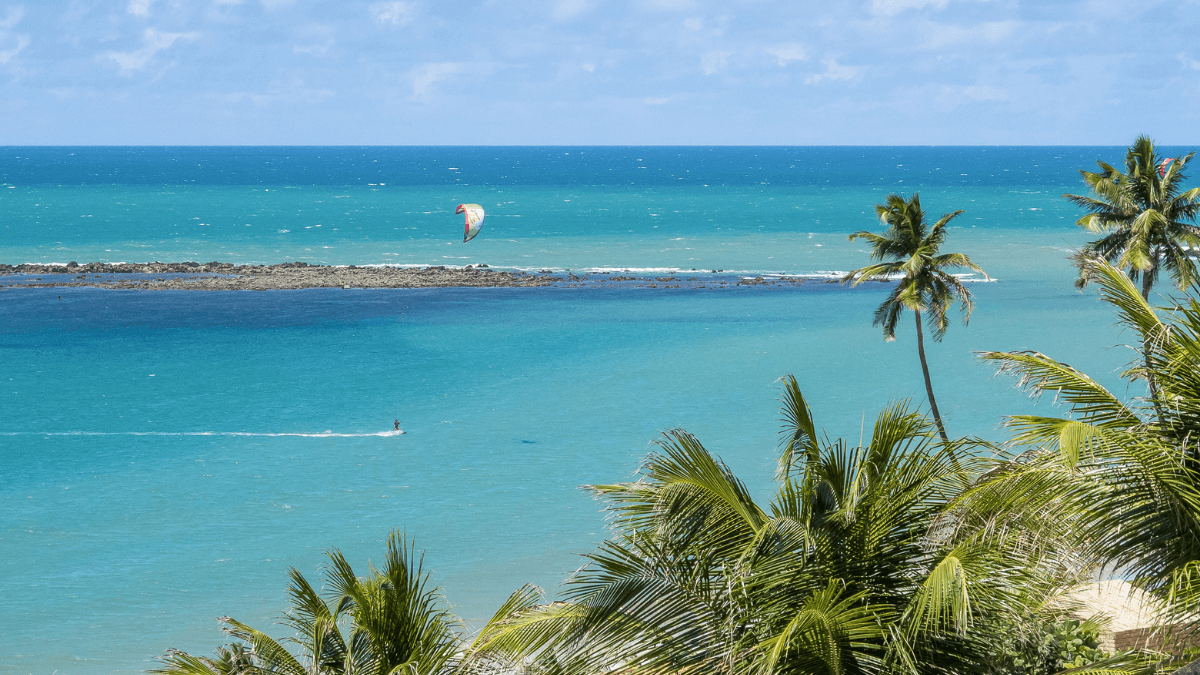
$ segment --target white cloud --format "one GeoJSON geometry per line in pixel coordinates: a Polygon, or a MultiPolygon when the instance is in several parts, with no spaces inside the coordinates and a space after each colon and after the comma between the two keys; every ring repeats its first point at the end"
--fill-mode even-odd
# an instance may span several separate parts
{"type": "Polygon", "coordinates": [[[129,0],[127,8],[128,13],[139,16],[149,16],[149,9],[155,0],[129,0]]]}
{"type": "Polygon", "coordinates": [[[1021,35],[1022,31],[1028,31],[1028,27],[1015,20],[984,22],[967,26],[957,26],[931,22],[924,23],[917,28],[921,39],[915,41],[920,49],[928,51],[938,51],[953,47],[977,47],[988,45],[1008,43],[1021,35]]]}
{"type": "Polygon", "coordinates": [[[948,0],[873,0],[872,7],[872,13],[892,16],[909,9],[922,9],[930,6],[936,9],[941,9],[947,4],[948,0]]]}
{"type": "Polygon", "coordinates": [[[269,10],[274,9],[288,5],[293,4],[295,0],[261,0],[261,1],[265,8],[269,10]]]}
{"type": "Polygon", "coordinates": [[[381,23],[397,26],[403,26],[412,22],[415,18],[416,6],[415,2],[394,1],[390,2],[378,2],[371,5],[367,8],[375,20],[381,23]]]}
{"type": "Polygon", "coordinates": [[[734,53],[726,51],[711,51],[702,55],[700,61],[700,65],[702,72],[706,75],[712,75],[721,73],[727,70],[729,59],[734,53]]]}
{"type": "Polygon", "coordinates": [[[26,35],[13,35],[9,32],[21,21],[25,13],[22,7],[9,8],[4,19],[0,21],[0,39],[8,43],[10,38],[15,38],[15,46],[9,49],[0,50],[0,65],[6,65],[23,50],[31,44],[31,39],[26,35]]]}
{"type": "Polygon", "coordinates": [[[0,51],[0,65],[7,65],[9,61],[30,44],[31,42],[30,37],[23,35],[17,36],[17,43],[15,47],[11,49],[0,51]]]}
{"type": "Polygon", "coordinates": [[[857,66],[848,66],[837,63],[835,58],[822,59],[821,63],[826,67],[825,72],[810,75],[805,78],[805,84],[817,84],[827,81],[847,81],[859,78],[866,68],[857,66]]]}
{"type": "Polygon", "coordinates": [[[698,3],[694,0],[640,0],[636,3],[643,11],[660,12],[671,12],[692,11],[699,8],[698,3]]]}
{"type": "Polygon", "coordinates": [[[102,56],[116,62],[120,68],[121,74],[127,74],[132,71],[144,69],[151,61],[157,53],[170,47],[178,40],[194,40],[200,35],[194,32],[186,33],[172,33],[162,32],[152,28],[147,28],[143,34],[143,46],[139,49],[128,52],[119,52],[111,51],[107,52],[102,56]]]}
{"type": "Polygon", "coordinates": [[[1193,70],[1200,70],[1200,61],[1192,60],[1184,53],[1180,53],[1177,57],[1181,64],[1186,68],[1193,70]]]}
{"type": "Polygon", "coordinates": [[[1005,89],[990,85],[969,85],[965,86],[929,85],[909,92],[911,96],[906,105],[911,110],[935,110],[948,113],[973,103],[1002,103],[1010,100],[1009,92],[1005,89]]]}
{"type": "Polygon", "coordinates": [[[336,26],[321,24],[311,24],[297,30],[297,44],[293,44],[293,53],[319,56],[328,53],[336,43],[334,36],[336,32],[336,26]]]}
{"type": "Polygon", "coordinates": [[[9,8],[6,16],[4,20],[0,22],[0,29],[5,31],[10,30],[16,26],[24,16],[25,12],[23,7],[18,7],[14,8],[9,8]]]}
{"type": "Polygon", "coordinates": [[[552,16],[555,20],[562,21],[569,20],[589,11],[593,8],[593,2],[590,0],[557,0],[552,11],[552,16]]]}
{"type": "Polygon", "coordinates": [[[770,48],[766,50],[768,54],[776,57],[781,68],[794,61],[805,61],[809,58],[803,45],[796,43],[789,43],[770,48]]]}
{"type": "Polygon", "coordinates": [[[410,71],[412,79],[413,97],[417,100],[423,102],[429,102],[437,92],[435,86],[439,82],[446,80],[464,71],[464,63],[444,62],[442,63],[428,63],[419,65],[410,71]]]}
{"type": "Polygon", "coordinates": [[[705,39],[724,36],[732,17],[728,16],[720,16],[707,19],[696,17],[690,17],[683,20],[681,25],[688,34],[687,38],[700,40],[702,45],[705,39]]]}

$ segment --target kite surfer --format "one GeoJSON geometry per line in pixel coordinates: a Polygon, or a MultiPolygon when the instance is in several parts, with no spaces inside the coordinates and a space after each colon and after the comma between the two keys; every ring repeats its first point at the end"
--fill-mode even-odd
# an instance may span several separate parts
{"type": "Polygon", "coordinates": [[[398,431],[399,430],[400,430],[398,418],[394,420],[394,429],[398,431]]]}

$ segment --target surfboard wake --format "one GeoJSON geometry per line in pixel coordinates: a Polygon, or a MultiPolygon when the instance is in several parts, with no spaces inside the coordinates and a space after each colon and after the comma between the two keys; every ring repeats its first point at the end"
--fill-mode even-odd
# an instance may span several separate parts
{"type": "Polygon", "coordinates": [[[404,430],[386,430],[388,431],[365,433],[336,433],[329,431],[312,433],[286,432],[269,433],[265,432],[234,432],[212,431],[188,432],[137,431],[117,432],[69,431],[61,432],[36,432],[32,431],[18,432],[0,432],[0,436],[223,436],[246,437],[301,437],[324,438],[383,437],[392,437],[406,434],[404,430]]]}

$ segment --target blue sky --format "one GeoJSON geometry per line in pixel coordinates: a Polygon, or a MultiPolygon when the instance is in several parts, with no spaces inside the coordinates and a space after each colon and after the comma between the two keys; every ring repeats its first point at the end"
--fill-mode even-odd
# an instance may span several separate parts
{"type": "Polygon", "coordinates": [[[1194,144],[1200,119],[1200,1],[1030,0],[522,0],[50,0],[5,4],[0,0],[0,144],[872,144],[1127,144],[1141,132],[1165,144],[1194,144]]]}

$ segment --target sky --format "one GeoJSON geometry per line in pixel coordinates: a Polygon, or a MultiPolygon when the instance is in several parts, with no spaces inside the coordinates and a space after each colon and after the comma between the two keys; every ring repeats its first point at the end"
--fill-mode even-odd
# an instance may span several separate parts
{"type": "Polygon", "coordinates": [[[1200,142],[1200,0],[97,0],[39,0],[5,4],[0,0],[0,145],[1126,145],[1142,132],[1169,146],[1200,142]]]}

